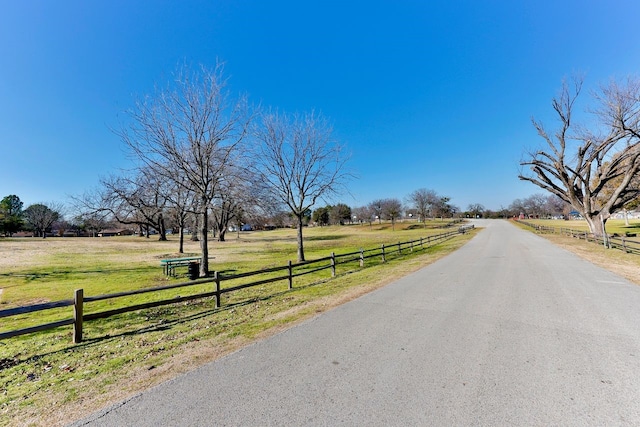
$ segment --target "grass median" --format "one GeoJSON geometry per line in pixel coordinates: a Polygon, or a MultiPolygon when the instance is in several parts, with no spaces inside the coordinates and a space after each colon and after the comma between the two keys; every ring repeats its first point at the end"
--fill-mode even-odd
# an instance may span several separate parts
{"type": "MultiPolygon", "coordinates": [[[[475,231],[429,247],[389,258],[385,264],[370,261],[363,270],[356,264],[339,268],[333,280],[328,270],[297,279],[293,290],[289,290],[286,281],[243,290],[226,297],[221,308],[216,309],[213,298],[209,298],[127,313],[86,323],[83,344],[71,345],[71,328],[67,327],[0,341],[0,425],[62,425],[228,353],[248,343],[274,334],[294,324],[359,296],[420,268],[457,249],[474,235],[475,231]]],[[[76,288],[84,289],[85,296],[102,294],[183,281],[184,277],[165,277],[159,260],[176,256],[177,238],[166,242],[134,237],[93,239],[0,239],[3,252],[12,254],[0,260],[1,309],[40,302],[69,299],[76,288]]],[[[211,244],[211,271],[243,272],[282,265],[296,258],[295,229],[227,235],[228,242],[211,244]]],[[[423,228],[414,222],[397,224],[394,232],[389,224],[318,228],[305,230],[306,256],[310,259],[397,243],[444,232],[443,228],[423,228]]],[[[42,315],[33,320],[26,315],[3,323],[2,331],[44,322],[42,315]]],[[[190,255],[197,254],[197,243],[189,242],[184,250],[190,255]]],[[[69,315],[67,308],[55,313],[51,317],[69,315]]],[[[135,298],[127,304],[139,302],[135,298]]]]}

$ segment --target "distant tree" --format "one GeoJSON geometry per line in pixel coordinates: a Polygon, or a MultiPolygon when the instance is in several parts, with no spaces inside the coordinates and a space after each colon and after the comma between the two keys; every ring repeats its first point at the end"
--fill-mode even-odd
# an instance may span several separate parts
{"type": "Polygon", "coordinates": [[[392,224],[392,227],[395,231],[395,222],[402,214],[402,204],[399,199],[394,198],[382,199],[382,214],[385,219],[390,220],[392,224]]]}
{"type": "MultiPolygon", "coordinates": [[[[189,187],[174,185],[164,185],[163,189],[167,204],[166,210],[168,217],[172,224],[171,226],[174,234],[177,228],[178,234],[179,245],[178,252],[184,254],[184,239],[185,229],[189,221],[198,211],[196,207],[197,201],[197,196],[189,187]]],[[[177,176],[180,174],[177,171],[177,176]]]]}
{"type": "Polygon", "coordinates": [[[255,136],[258,142],[256,161],[257,171],[261,181],[266,183],[272,198],[279,201],[288,208],[295,219],[297,228],[298,261],[304,261],[303,229],[306,211],[311,214],[310,208],[321,198],[326,198],[340,193],[348,176],[345,170],[346,158],[339,145],[333,140],[331,127],[324,117],[313,112],[302,115],[292,115],[269,112],[262,114],[260,122],[255,131],[255,136]]]}
{"type": "Polygon", "coordinates": [[[631,78],[621,84],[613,81],[593,94],[596,107],[591,109],[594,119],[590,128],[574,123],[575,104],[582,90],[583,82],[581,78],[574,78],[570,83],[564,82],[560,95],[553,99],[552,105],[560,123],[558,131],[549,133],[540,122],[532,121],[537,133],[545,141],[547,149],[536,150],[527,154],[520,164],[530,170],[519,173],[519,179],[530,182],[559,197],[583,215],[594,235],[604,237],[606,220],[615,212],[640,195],[640,187],[636,178],[640,169],[640,78],[631,78]]]}
{"type": "Polygon", "coordinates": [[[15,195],[10,195],[3,198],[0,202],[0,232],[6,236],[10,236],[14,233],[20,231],[23,225],[23,202],[15,195]]]}
{"type": "Polygon", "coordinates": [[[24,211],[24,218],[26,222],[33,230],[36,236],[46,238],[46,234],[50,229],[53,223],[62,217],[63,205],[56,203],[49,203],[49,206],[43,203],[39,203],[28,206],[24,211]]]}
{"type": "Polygon", "coordinates": [[[420,219],[426,228],[426,218],[431,215],[434,207],[438,202],[440,198],[434,190],[430,190],[425,188],[421,188],[409,194],[407,201],[408,205],[415,209],[420,219]]]}
{"type": "Polygon", "coordinates": [[[386,199],[377,199],[370,202],[367,206],[368,210],[370,211],[373,218],[373,219],[377,219],[380,224],[383,218],[383,207],[385,200],[386,199]]]}
{"type": "MultiPolygon", "coordinates": [[[[223,177],[220,182],[218,195],[214,198],[213,203],[212,216],[214,220],[215,227],[218,231],[218,241],[225,241],[226,232],[230,226],[239,223],[240,216],[251,214],[256,211],[256,206],[265,206],[265,187],[263,183],[259,181],[254,169],[237,163],[232,163],[227,166],[223,177]]],[[[238,224],[238,230],[241,226],[238,224]]]]}
{"type": "Polygon", "coordinates": [[[166,189],[167,183],[158,181],[157,176],[149,173],[141,173],[137,176],[132,178],[121,176],[113,176],[101,179],[102,189],[99,194],[99,198],[93,202],[85,201],[85,205],[94,212],[108,214],[121,224],[136,225],[144,229],[154,228],[158,233],[159,240],[166,241],[165,210],[168,204],[167,195],[170,190],[166,189]]]}
{"type": "Polygon", "coordinates": [[[351,208],[347,205],[343,203],[339,203],[333,206],[332,206],[329,213],[330,213],[331,223],[342,225],[348,222],[352,222],[351,213],[351,208]]]}
{"type": "Polygon", "coordinates": [[[530,196],[523,200],[525,210],[529,216],[538,217],[544,216],[544,214],[546,211],[547,201],[547,197],[543,194],[537,193],[530,196]]]}
{"type": "Polygon", "coordinates": [[[562,216],[568,205],[565,201],[555,195],[551,194],[546,196],[545,202],[544,204],[544,208],[547,213],[552,216],[562,216]]]}
{"type": "Polygon", "coordinates": [[[215,197],[219,195],[220,186],[227,164],[240,147],[247,133],[251,119],[245,98],[240,97],[237,102],[232,102],[225,88],[226,83],[220,63],[213,71],[203,67],[194,73],[185,66],[177,72],[169,87],[137,103],[135,108],[129,113],[130,123],[119,133],[122,139],[143,169],[150,170],[161,179],[194,192],[199,200],[195,206],[199,209],[200,244],[201,250],[200,277],[208,276],[209,261],[208,232],[210,208],[215,197]]]}
{"type": "Polygon", "coordinates": [[[449,204],[450,198],[445,196],[440,196],[437,201],[433,209],[434,215],[443,218],[448,217],[452,214],[453,206],[449,204]]]}
{"type": "Polygon", "coordinates": [[[482,217],[485,210],[484,206],[482,204],[478,203],[473,203],[468,205],[467,210],[468,214],[472,217],[475,218],[482,217]]]}
{"type": "Polygon", "coordinates": [[[330,211],[332,207],[329,205],[317,208],[313,211],[312,216],[312,220],[316,223],[321,226],[327,226],[330,222],[330,211]]]}
{"type": "Polygon", "coordinates": [[[373,212],[369,206],[362,206],[354,208],[352,212],[355,217],[356,221],[361,223],[364,222],[368,222],[371,227],[374,216],[373,212]]]}

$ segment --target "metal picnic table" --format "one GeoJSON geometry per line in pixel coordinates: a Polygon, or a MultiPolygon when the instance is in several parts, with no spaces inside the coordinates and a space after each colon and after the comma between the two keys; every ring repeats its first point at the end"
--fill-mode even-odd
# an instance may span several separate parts
{"type": "Polygon", "coordinates": [[[160,261],[164,271],[165,275],[170,276],[175,276],[175,268],[181,266],[188,266],[192,263],[199,263],[202,257],[180,257],[182,258],[177,258],[163,259],[160,261]]]}

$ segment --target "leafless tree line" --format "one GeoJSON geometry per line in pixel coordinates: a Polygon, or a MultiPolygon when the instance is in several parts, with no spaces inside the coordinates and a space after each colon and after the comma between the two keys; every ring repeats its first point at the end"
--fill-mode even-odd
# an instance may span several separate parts
{"type": "Polygon", "coordinates": [[[86,217],[100,217],[135,226],[155,230],[161,240],[166,240],[167,222],[171,222],[180,234],[179,253],[183,251],[184,231],[188,228],[199,242],[201,251],[200,276],[208,276],[209,234],[212,230],[222,242],[230,225],[239,227],[248,220],[263,217],[285,209],[298,221],[298,260],[304,260],[302,232],[303,214],[320,199],[338,193],[349,176],[344,170],[346,158],[339,145],[332,137],[332,130],[327,119],[318,113],[292,114],[261,110],[250,106],[245,96],[232,97],[227,89],[222,64],[212,70],[202,67],[196,71],[182,66],[167,86],[142,99],[128,112],[127,121],[117,132],[136,166],[128,171],[102,179],[98,189],[75,199],[86,217]]]}
{"type": "Polygon", "coordinates": [[[450,203],[450,197],[439,195],[436,191],[423,188],[414,191],[407,196],[404,203],[399,198],[385,198],[377,199],[364,206],[357,207],[352,210],[354,217],[358,222],[371,224],[374,222],[390,221],[393,227],[395,227],[395,222],[400,218],[410,218],[422,222],[425,227],[427,220],[437,218],[450,218],[460,213],[460,209],[450,203]]]}

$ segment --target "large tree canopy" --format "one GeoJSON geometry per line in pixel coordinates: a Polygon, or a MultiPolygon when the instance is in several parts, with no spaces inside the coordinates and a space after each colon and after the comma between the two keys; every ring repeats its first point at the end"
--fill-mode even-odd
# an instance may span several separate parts
{"type": "Polygon", "coordinates": [[[577,100],[582,91],[583,81],[577,78],[563,84],[560,95],[553,99],[552,105],[560,124],[558,129],[553,133],[548,132],[541,122],[533,120],[536,130],[546,143],[547,148],[531,152],[520,162],[525,168],[518,178],[531,182],[557,196],[582,214],[587,221],[592,233],[598,236],[605,236],[605,223],[612,214],[640,195],[640,188],[637,176],[640,166],[640,80],[629,78],[623,83],[612,82],[600,88],[593,96],[594,107],[590,108],[592,120],[589,125],[578,125],[574,119],[577,100]]]}
{"type": "Polygon", "coordinates": [[[28,225],[33,229],[35,234],[40,237],[45,238],[47,233],[55,221],[61,218],[62,205],[53,202],[48,204],[38,203],[31,205],[24,210],[24,218],[28,225]]]}

